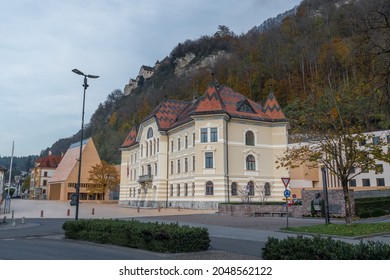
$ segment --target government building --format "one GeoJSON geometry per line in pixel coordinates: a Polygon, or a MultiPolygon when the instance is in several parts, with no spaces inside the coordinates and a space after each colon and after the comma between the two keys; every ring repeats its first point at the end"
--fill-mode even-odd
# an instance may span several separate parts
{"type": "Polygon", "coordinates": [[[165,98],[142,122],[138,127],[133,127],[121,146],[121,177],[119,203],[136,207],[177,207],[197,209],[217,209],[219,203],[228,202],[257,201],[282,201],[284,188],[281,178],[288,177],[288,172],[283,168],[278,169],[275,161],[287,149],[288,123],[273,93],[269,94],[264,106],[249,99],[230,88],[211,81],[204,95],[192,101],[178,101],[165,98]]]}

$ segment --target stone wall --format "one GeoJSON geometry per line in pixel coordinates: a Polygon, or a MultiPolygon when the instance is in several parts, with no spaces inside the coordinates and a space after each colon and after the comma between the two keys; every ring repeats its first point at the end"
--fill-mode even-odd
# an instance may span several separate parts
{"type": "MultiPolygon", "coordinates": [[[[276,215],[281,214],[282,216],[286,215],[286,209],[285,205],[270,205],[248,204],[219,204],[218,209],[220,215],[239,216],[259,216],[262,214],[271,216],[272,214],[276,215]]],[[[315,198],[316,194],[320,193],[320,198],[323,199],[324,197],[323,191],[318,189],[312,189],[308,190],[302,190],[302,205],[292,205],[288,207],[289,216],[296,217],[303,217],[311,215],[311,203],[315,198]]],[[[331,217],[345,217],[345,208],[344,197],[342,189],[328,189],[329,213],[331,217]]],[[[352,204],[353,215],[355,215],[354,194],[354,190],[350,191],[350,196],[352,204]]]]}

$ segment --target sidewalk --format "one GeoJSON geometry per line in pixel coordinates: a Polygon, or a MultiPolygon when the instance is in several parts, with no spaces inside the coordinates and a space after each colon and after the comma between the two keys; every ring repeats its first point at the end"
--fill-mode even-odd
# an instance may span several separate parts
{"type": "MultiPolygon", "coordinates": [[[[140,217],[176,215],[203,214],[215,213],[215,210],[193,210],[189,209],[167,208],[156,209],[146,208],[141,208],[139,209],[117,204],[118,203],[81,202],[79,206],[79,219],[96,218],[123,218],[140,217]]],[[[3,219],[3,215],[7,217],[7,220],[11,220],[13,214],[13,218],[18,219],[23,218],[74,218],[76,209],[75,206],[70,206],[68,201],[35,200],[14,199],[11,202],[10,213],[3,214],[3,208],[1,208],[0,218],[3,219]]]]}

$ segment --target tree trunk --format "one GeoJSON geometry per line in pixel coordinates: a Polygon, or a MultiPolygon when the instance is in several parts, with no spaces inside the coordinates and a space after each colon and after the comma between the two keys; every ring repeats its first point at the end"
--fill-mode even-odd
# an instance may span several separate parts
{"type": "Polygon", "coordinates": [[[344,196],[345,204],[345,220],[347,225],[353,224],[352,223],[352,211],[350,195],[348,185],[348,181],[344,182],[342,182],[342,187],[344,196]]]}

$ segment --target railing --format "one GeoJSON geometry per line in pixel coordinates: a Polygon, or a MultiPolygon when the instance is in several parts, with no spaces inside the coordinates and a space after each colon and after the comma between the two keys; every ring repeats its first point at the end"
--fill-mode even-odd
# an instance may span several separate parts
{"type": "Polygon", "coordinates": [[[153,181],[153,175],[141,175],[143,176],[139,176],[138,181],[140,183],[150,182],[153,181]]]}

